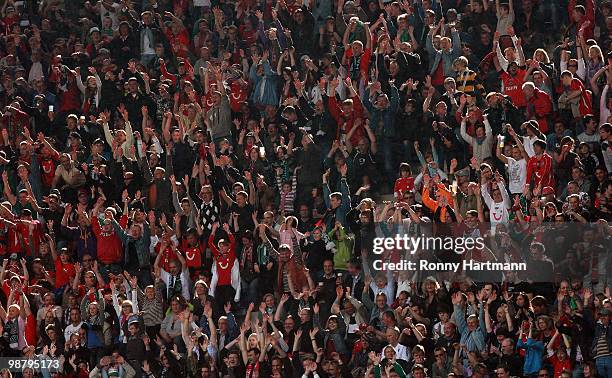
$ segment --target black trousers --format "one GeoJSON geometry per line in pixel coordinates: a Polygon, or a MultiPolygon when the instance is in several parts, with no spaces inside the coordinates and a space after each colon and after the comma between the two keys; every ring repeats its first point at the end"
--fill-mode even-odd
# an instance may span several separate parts
{"type": "Polygon", "coordinates": [[[218,314],[226,315],[225,314],[224,306],[229,302],[232,306],[232,310],[235,306],[234,299],[236,292],[234,288],[230,285],[222,285],[215,288],[214,302],[215,306],[214,311],[218,314]]]}

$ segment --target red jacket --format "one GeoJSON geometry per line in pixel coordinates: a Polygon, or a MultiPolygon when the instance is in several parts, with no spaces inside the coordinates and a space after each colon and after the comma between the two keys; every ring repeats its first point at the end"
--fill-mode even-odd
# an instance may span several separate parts
{"type": "MultiPolygon", "coordinates": [[[[586,12],[585,16],[581,20],[580,22],[576,23],[576,31],[578,31],[586,21],[591,22],[589,26],[585,28],[584,32],[584,36],[585,40],[591,39],[594,35],[595,17],[595,4],[594,0],[584,0],[584,4],[586,12]]],[[[574,8],[577,4],[577,0],[570,0],[568,4],[568,12],[569,18],[573,23],[573,14],[574,8]]]]}
{"type": "MultiPolygon", "coordinates": [[[[121,263],[123,254],[123,245],[119,237],[113,228],[109,233],[103,232],[99,223],[97,216],[94,216],[92,222],[92,229],[97,241],[97,255],[99,262],[100,262],[106,265],[116,263],[121,263]]],[[[120,223],[121,227],[124,228],[127,221],[127,216],[122,216],[120,223]]]]}
{"type": "Polygon", "coordinates": [[[528,161],[527,166],[527,176],[528,180],[532,180],[533,184],[533,188],[537,187],[540,182],[542,183],[542,188],[548,186],[555,187],[555,183],[553,174],[552,163],[552,158],[549,154],[545,152],[539,159],[537,155],[532,156],[528,161]]]}
{"type": "MultiPolygon", "coordinates": [[[[335,120],[338,126],[338,131],[336,139],[340,140],[341,134],[348,134],[355,124],[356,119],[361,118],[363,121],[364,115],[364,110],[359,96],[350,97],[353,101],[353,111],[349,114],[345,114],[342,108],[341,104],[339,104],[334,95],[328,98],[328,107],[330,113],[335,120]]],[[[351,145],[356,146],[360,139],[366,136],[365,130],[361,125],[360,128],[353,133],[350,139],[351,145]]]]}
{"type": "Polygon", "coordinates": [[[82,101],[81,100],[81,95],[80,91],[77,86],[76,81],[70,84],[66,84],[67,88],[66,92],[60,90],[58,95],[60,106],[60,112],[68,112],[75,111],[81,108],[82,101]]]}
{"type": "Polygon", "coordinates": [[[529,119],[533,119],[537,120],[541,133],[547,134],[549,130],[548,117],[552,112],[552,101],[549,95],[545,92],[537,88],[536,87],[533,96],[529,99],[527,99],[526,118],[529,119]]]}

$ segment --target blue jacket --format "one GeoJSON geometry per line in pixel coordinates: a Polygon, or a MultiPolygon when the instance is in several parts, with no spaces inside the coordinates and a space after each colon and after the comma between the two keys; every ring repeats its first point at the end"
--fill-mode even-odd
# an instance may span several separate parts
{"type": "Polygon", "coordinates": [[[433,75],[437,69],[439,64],[443,64],[443,69],[444,77],[455,76],[455,73],[453,69],[453,61],[461,55],[461,41],[458,32],[452,31],[451,37],[452,41],[452,49],[448,52],[442,50],[438,50],[433,46],[432,35],[428,33],[426,41],[426,49],[429,55],[430,69],[430,75],[433,75]]]}
{"type": "Polygon", "coordinates": [[[146,269],[150,267],[150,230],[148,222],[144,223],[143,231],[142,235],[139,239],[135,239],[124,230],[123,229],[116,220],[113,220],[113,226],[117,234],[121,240],[124,246],[124,263],[127,267],[132,262],[129,260],[136,258],[138,261],[139,268],[146,269]],[[137,256],[131,256],[128,242],[134,242],[137,256]]]}
{"type": "Polygon", "coordinates": [[[268,61],[264,61],[263,63],[264,72],[263,76],[257,75],[257,65],[253,64],[250,69],[249,77],[254,86],[254,90],[251,97],[252,101],[257,105],[273,105],[277,106],[279,103],[279,98],[277,88],[277,81],[278,75],[274,72],[272,70],[268,61]]]}
{"type": "Polygon", "coordinates": [[[523,373],[526,375],[533,374],[537,374],[542,366],[542,358],[543,354],[544,346],[543,342],[528,338],[526,342],[520,340],[516,343],[518,348],[524,348],[526,353],[525,354],[524,369],[523,373]]]}
{"type": "Polygon", "coordinates": [[[466,345],[468,352],[477,351],[475,352],[480,352],[484,350],[486,346],[485,340],[486,332],[486,327],[484,319],[484,306],[480,306],[479,319],[479,327],[472,331],[469,330],[466,322],[464,310],[459,306],[455,305],[453,315],[457,324],[457,328],[461,333],[460,343],[466,345]]]}
{"type": "Polygon", "coordinates": [[[330,207],[330,200],[329,196],[331,192],[329,184],[323,185],[323,195],[326,207],[329,209],[325,217],[326,230],[332,230],[334,226],[334,220],[339,221],[345,228],[347,225],[346,214],[350,211],[351,205],[350,191],[347,180],[346,178],[341,178],[340,183],[340,193],[342,194],[342,198],[340,206],[333,210],[330,207]]]}
{"type": "Polygon", "coordinates": [[[391,84],[391,92],[389,98],[389,105],[384,109],[375,108],[370,100],[369,88],[366,92],[364,98],[364,105],[370,114],[370,128],[378,135],[382,134],[384,137],[391,138],[396,138],[395,121],[395,117],[399,108],[399,94],[395,85],[391,84]],[[382,133],[378,132],[378,127],[382,120],[383,128],[382,133]]]}

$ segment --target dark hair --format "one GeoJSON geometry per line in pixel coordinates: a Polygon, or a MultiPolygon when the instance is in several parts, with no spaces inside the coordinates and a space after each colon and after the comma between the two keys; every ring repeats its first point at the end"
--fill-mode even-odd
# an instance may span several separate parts
{"type": "Polygon", "coordinates": [[[406,163],[404,162],[400,164],[400,172],[407,172],[411,174],[411,168],[409,163],[406,163]]]}

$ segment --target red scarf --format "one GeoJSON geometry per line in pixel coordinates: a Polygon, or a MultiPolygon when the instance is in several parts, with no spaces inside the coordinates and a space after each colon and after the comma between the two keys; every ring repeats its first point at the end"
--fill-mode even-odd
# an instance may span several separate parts
{"type": "Polygon", "coordinates": [[[249,378],[258,378],[259,376],[259,362],[253,364],[252,363],[247,365],[246,370],[246,377],[249,378]]]}

